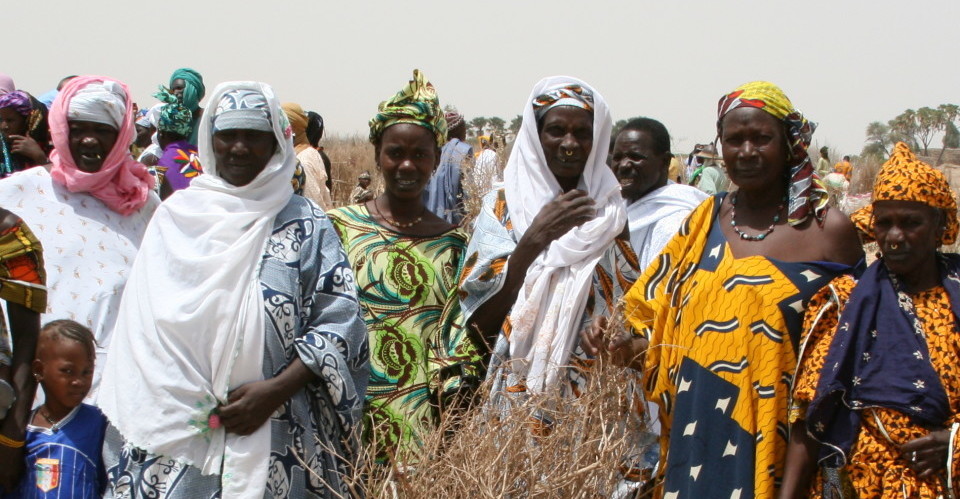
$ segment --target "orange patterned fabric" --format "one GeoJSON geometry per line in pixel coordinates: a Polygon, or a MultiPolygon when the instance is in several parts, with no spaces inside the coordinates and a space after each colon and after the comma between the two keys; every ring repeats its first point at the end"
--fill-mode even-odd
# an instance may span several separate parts
{"type": "Polygon", "coordinates": [[[795,341],[799,339],[803,310],[807,299],[836,275],[838,268],[813,262],[781,262],[758,256],[735,258],[716,219],[722,196],[709,198],[693,211],[683,226],[625,297],[625,313],[630,324],[650,341],[644,370],[646,398],[659,404],[662,429],[660,475],[663,496],[694,497],[775,497],[782,474],[788,438],[787,421],[789,386],[796,364],[795,341]]]}
{"type": "Polygon", "coordinates": [[[38,313],[46,312],[46,302],[45,275],[42,256],[42,248],[39,241],[25,224],[21,221],[0,234],[0,299],[19,304],[38,313]]]}
{"type": "MultiPolygon", "coordinates": [[[[907,145],[902,142],[896,144],[894,152],[881,168],[874,183],[873,202],[889,200],[921,202],[944,211],[946,215],[946,229],[940,243],[947,245],[953,244],[957,240],[958,230],[957,204],[948,181],[943,173],[917,159],[907,145]]],[[[851,215],[851,219],[868,241],[873,241],[872,219],[873,215],[872,203],[851,215]]]]}
{"type": "MultiPolygon", "coordinates": [[[[916,425],[903,413],[885,408],[865,410],[856,443],[851,449],[845,468],[855,489],[860,497],[883,498],[935,498],[944,496],[945,474],[925,479],[916,476],[898,450],[898,446],[927,434],[929,430],[916,425]]],[[[804,322],[804,331],[808,332],[803,342],[800,364],[794,386],[794,401],[790,413],[791,423],[802,419],[805,409],[815,394],[821,370],[835,332],[840,313],[857,283],[852,278],[845,276],[834,280],[811,300],[804,322]]],[[[956,422],[960,401],[960,365],[956,361],[960,352],[953,313],[946,290],[939,286],[911,295],[917,316],[924,323],[930,359],[948,395],[951,412],[955,415],[948,423],[956,422]]],[[[954,487],[959,486],[957,460],[959,456],[954,455],[954,487]]],[[[817,496],[821,493],[819,480],[811,485],[810,495],[817,496]]]]}

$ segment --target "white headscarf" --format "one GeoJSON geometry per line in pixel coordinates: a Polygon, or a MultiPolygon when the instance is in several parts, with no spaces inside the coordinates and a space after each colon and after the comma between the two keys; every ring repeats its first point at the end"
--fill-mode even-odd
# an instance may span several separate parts
{"type": "Polygon", "coordinates": [[[537,131],[537,121],[532,103],[539,96],[554,88],[574,84],[579,85],[593,93],[593,145],[577,188],[586,192],[595,201],[597,210],[596,218],[571,230],[551,244],[530,266],[511,314],[510,354],[515,372],[526,376],[528,390],[535,393],[556,385],[560,366],[568,365],[571,351],[577,336],[597,263],[623,229],[627,219],[618,181],[605,162],[612,126],[609,110],[602,96],[586,83],[571,77],[558,76],[542,79],[534,88],[525,105],[522,124],[504,173],[505,194],[510,218],[519,241],[542,208],[563,191],[548,166],[537,131]]]}
{"type": "Polygon", "coordinates": [[[263,297],[259,281],[259,265],[276,216],[292,197],[291,179],[296,163],[290,126],[270,85],[253,82],[231,82],[217,86],[210,101],[217,104],[228,93],[246,89],[260,93],[267,99],[272,127],[279,146],[264,170],[248,185],[236,187],[219,177],[212,146],[214,112],[204,116],[199,127],[199,152],[206,171],[186,189],[176,192],[158,208],[147,230],[124,294],[97,404],[129,444],[198,467],[203,474],[222,474],[223,497],[262,497],[268,474],[271,425],[265,424],[249,437],[225,433],[224,428],[212,429],[207,425],[211,411],[227,401],[228,392],[245,383],[262,379],[265,322],[263,297]]]}
{"type": "Polygon", "coordinates": [[[76,91],[69,103],[67,119],[71,121],[87,121],[105,124],[119,130],[124,121],[126,109],[126,94],[120,84],[114,81],[105,80],[101,83],[90,83],[76,91]]]}

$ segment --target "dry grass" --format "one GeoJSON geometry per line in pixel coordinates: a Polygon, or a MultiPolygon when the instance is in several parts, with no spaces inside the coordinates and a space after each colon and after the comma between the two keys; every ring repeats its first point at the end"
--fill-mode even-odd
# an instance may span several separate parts
{"type": "Polygon", "coordinates": [[[352,204],[350,193],[357,184],[357,177],[365,171],[371,175],[372,181],[370,188],[373,192],[378,193],[382,191],[382,182],[375,161],[374,148],[366,136],[358,135],[337,135],[325,137],[322,143],[325,152],[331,160],[332,191],[331,196],[336,207],[352,204]]]}
{"type": "MultiPolygon", "coordinates": [[[[361,464],[347,480],[353,495],[382,498],[402,497],[407,498],[455,497],[474,498],[575,498],[622,497],[617,491],[622,484],[621,471],[635,451],[637,432],[643,429],[636,419],[626,417],[634,400],[624,379],[627,375],[622,368],[597,364],[586,393],[578,398],[565,398],[558,395],[542,395],[527,405],[505,414],[485,408],[481,402],[461,413],[450,412],[433,432],[423,436],[423,447],[407,453],[407,465],[396,463],[376,466],[371,458],[381,451],[370,444],[361,449],[361,464]],[[549,413],[554,421],[547,429],[541,424],[532,422],[533,414],[549,413]]],[[[486,383],[475,395],[475,400],[484,401],[490,399],[486,383]]]]}

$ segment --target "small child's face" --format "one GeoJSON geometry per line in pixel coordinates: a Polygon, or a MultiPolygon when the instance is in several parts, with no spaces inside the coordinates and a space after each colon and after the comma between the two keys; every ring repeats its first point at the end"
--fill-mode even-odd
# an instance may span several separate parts
{"type": "Polygon", "coordinates": [[[367,188],[370,185],[371,181],[370,179],[360,179],[359,181],[359,185],[363,188],[367,188]]]}
{"type": "Polygon", "coordinates": [[[48,404],[52,402],[67,408],[72,408],[81,404],[91,388],[94,366],[94,361],[89,350],[80,342],[65,338],[53,339],[48,344],[44,345],[40,356],[34,364],[34,372],[38,374],[38,379],[43,387],[48,404]]]}

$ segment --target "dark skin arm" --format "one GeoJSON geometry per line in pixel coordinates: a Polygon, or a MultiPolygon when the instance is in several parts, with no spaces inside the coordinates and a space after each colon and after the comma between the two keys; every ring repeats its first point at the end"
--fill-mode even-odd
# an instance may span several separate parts
{"type": "Polygon", "coordinates": [[[470,319],[471,334],[480,334],[478,344],[492,345],[508,313],[515,303],[528,269],[535,259],[555,240],[566,234],[569,230],[594,218],[596,210],[594,201],[583,191],[572,190],[560,195],[542,208],[518,243],[514,252],[509,256],[506,276],[504,284],[500,291],[479,307],[470,319]]]}
{"type": "Polygon", "coordinates": [[[230,392],[228,398],[228,403],[220,408],[220,420],[226,431],[240,435],[250,435],[260,428],[279,407],[305,386],[316,379],[315,375],[299,358],[295,358],[286,369],[274,378],[247,383],[230,392]]]}
{"type": "Polygon", "coordinates": [[[802,419],[791,425],[790,440],[788,444],[783,481],[780,490],[779,499],[798,499],[806,497],[808,485],[813,479],[813,475],[817,468],[817,454],[819,450],[819,443],[808,435],[805,423],[802,419]]]}
{"type": "MultiPolygon", "coordinates": [[[[40,323],[40,314],[14,303],[8,303],[9,324],[14,339],[11,382],[17,395],[17,399],[0,426],[0,431],[5,437],[17,441],[24,441],[25,432],[36,390],[36,381],[31,372],[31,365],[35,355],[40,323]]],[[[0,469],[0,486],[8,492],[13,492],[21,477],[24,465],[24,447],[14,449],[0,444],[0,462],[5,463],[0,469]]]]}

